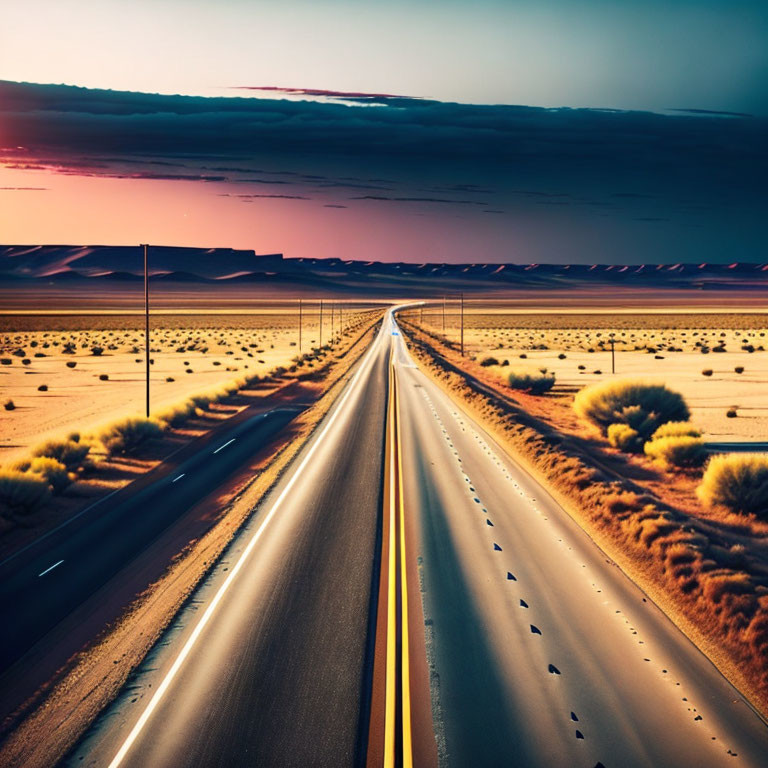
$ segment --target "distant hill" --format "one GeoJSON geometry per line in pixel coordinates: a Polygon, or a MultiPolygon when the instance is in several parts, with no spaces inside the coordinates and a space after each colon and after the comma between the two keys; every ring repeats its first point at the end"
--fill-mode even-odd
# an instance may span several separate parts
{"type": "MultiPolygon", "coordinates": [[[[257,255],[254,251],[225,248],[212,249],[152,246],[149,251],[150,276],[158,290],[198,290],[202,292],[234,290],[281,294],[328,294],[390,297],[436,296],[459,291],[501,294],[524,291],[590,290],[605,287],[672,291],[761,292],[768,290],[768,263],[694,264],[658,265],[496,264],[472,263],[460,264],[357,261],[337,259],[285,259],[282,254],[257,255]]],[[[44,286],[73,291],[88,286],[112,291],[137,284],[143,274],[143,254],[137,246],[0,245],[0,285],[17,290],[42,290],[44,286]]]]}

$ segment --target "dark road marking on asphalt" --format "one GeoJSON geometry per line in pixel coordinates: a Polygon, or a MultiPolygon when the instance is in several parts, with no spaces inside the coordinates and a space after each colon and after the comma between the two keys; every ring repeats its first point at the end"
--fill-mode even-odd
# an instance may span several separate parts
{"type": "Polygon", "coordinates": [[[494,542],[494,551],[502,551],[502,549],[498,544],[494,542]]]}
{"type": "Polygon", "coordinates": [[[548,667],[549,674],[550,673],[555,675],[559,675],[561,674],[558,668],[554,665],[550,663],[548,667]]]}
{"type": "Polygon", "coordinates": [[[38,573],[38,577],[41,577],[45,575],[60,565],[64,562],[64,560],[60,560],[39,574],[38,573]]]}
{"type": "Polygon", "coordinates": [[[486,519],[486,524],[493,527],[494,524],[489,520],[491,519],[486,519]]]}
{"type": "Polygon", "coordinates": [[[578,718],[575,713],[575,712],[572,711],[570,714],[572,721],[577,722],[578,722],[578,718]]]}
{"type": "Polygon", "coordinates": [[[520,606],[526,608],[528,608],[529,607],[526,601],[522,599],[520,601],[520,606]]]}
{"type": "Polygon", "coordinates": [[[507,580],[517,581],[516,577],[510,572],[507,572],[507,580]]]}
{"type": "Polygon", "coordinates": [[[582,740],[585,738],[580,730],[576,730],[575,734],[577,739],[581,739],[582,740]]]}
{"type": "Polygon", "coordinates": [[[542,633],[540,629],[534,625],[530,624],[530,630],[532,634],[535,634],[542,635],[542,633]]]}

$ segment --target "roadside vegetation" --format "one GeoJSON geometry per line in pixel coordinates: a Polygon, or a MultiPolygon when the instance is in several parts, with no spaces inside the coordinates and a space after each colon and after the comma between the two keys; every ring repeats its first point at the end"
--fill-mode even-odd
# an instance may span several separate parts
{"type": "Polygon", "coordinates": [[[713,457],[708,464],[701,483],[697,490],[700,499],[709,506],[721,506],[734,513],[745,515],[753,515],[759,519],[768,521],[768,454],[732,454],[713,457]]]}

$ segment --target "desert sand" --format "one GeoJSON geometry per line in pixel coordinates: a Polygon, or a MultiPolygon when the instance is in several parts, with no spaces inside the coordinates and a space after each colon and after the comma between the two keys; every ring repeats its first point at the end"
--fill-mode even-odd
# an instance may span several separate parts
{"type": "MultiPolygon", "coordinates": [[[[13,401],[14,410],[0,409],[0,464],[15,460],[40,441],[75,430],[85,432],[120,417],[144,412],[145,380],[143,317],[135,315],[39,315],[31,316],[4,316],[0,322],[0,387],[2,403],[13,401]]],[[[151,410],[155,411],[246,375],[266,376],[279,367],[289,367],[299,354],[298,318],[295,312],[268,312],[247,314],[158,315],[151,319],[151,410]]],[[[316,308],[308,308],[304,318],[301,349],[304,354],[321,341],[316,308]]],[[[324,314],[323,345],[331,338],[330,313],[324,314]]],[[[355,320],[355,310],[344,310],[344,327],[355,320]]],[[[334,334],[339,332],[338,313],[334,319],[334,334]]]]}
{"type": "MultiPolygon", "coordinates": [[[[610,334],[615,338],[615,376],[662,382],[683,394],[692,412],[692,419],[703,431],[709,441],[765,441],[768,433],[768,316],[759,313],[719,312],[695,313],[679,311],[672,313],[514,313],[499,307],[491,311],[474,308],[465,314],[465,354],[480,360],[492,356],[502,363],[507,360],[510,367],[491,366],[501,376],[511,369],[533,371],[545,368],[556,375],[556,391],[569,391],[611,377],[610,334]],[[735,409],[737,417],[726,415],[735,409]]],[[[434,331],[442,332],[442,313],[433,309],[424,311],[423,323],[434,331]]],[[[445,334],[456,342],[460,338],[455,314],[450,314],[445,334]]]]}

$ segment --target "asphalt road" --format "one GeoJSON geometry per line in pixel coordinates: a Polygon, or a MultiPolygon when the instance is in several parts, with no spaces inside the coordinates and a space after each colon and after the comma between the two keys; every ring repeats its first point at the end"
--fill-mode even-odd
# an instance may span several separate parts
{"type": "Polygon", "coordinates": [[[352,378],[314,435],[252,519],[114,706],[103,716],[68,760],[71,765],[174,766],[348,766],[365,764],[374,634],[374,599],[378,584],[385,418],[390,337],[388,319],[352,378]]]}
{"type": "Polygon", "coordinates": [[[515,463],[425,375],[414,367],[401,340],[397,339],[396,369],[401,397],[405,504],[409,514],[419,516],[420,566],[435,729],[442,766],[606,767],[705,768],[724,765],[757,766],[768,765],[768,728],[717,670],[604,554],[534,479],[515,463]]]}
{"type": "Polygon", "coordinates": [[[35,643],[125,567],[169,526],[200,500],[219,487],[299,411],[295,408],[282,408],[254,416],[216,434],[215,442],[205,441],[204,447],[185,460],[179,461],[170,475],[162,476],[168,466],[162,466],[151,474],[159,476],[137,492],[129,487],[93,505],[83,515],[33,543],[22,551],[0,563],[0,673],[23,656],[35,643]]]}

